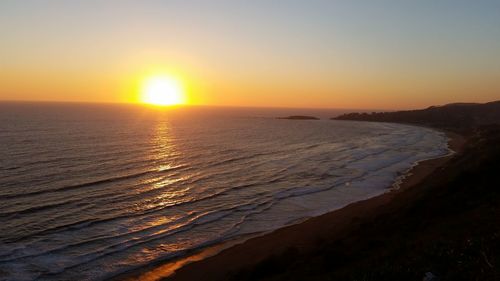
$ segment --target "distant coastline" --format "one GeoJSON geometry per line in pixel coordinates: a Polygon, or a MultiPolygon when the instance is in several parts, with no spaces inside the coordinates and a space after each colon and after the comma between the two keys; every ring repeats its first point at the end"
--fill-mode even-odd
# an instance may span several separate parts
{"type": "Polygon", "coordinates": [[[389,122],[411,124],[441,129],[463,132],[469,131],[480,126],[500,123],[500,101],[494,101],[482,104],[468,103],[454,103],[442,106],[432,106],[426,109],[405,111],[387,112],[357,113],[350,113],[331,118],[331,120],[370,121],[375,122],[389,122]]]}

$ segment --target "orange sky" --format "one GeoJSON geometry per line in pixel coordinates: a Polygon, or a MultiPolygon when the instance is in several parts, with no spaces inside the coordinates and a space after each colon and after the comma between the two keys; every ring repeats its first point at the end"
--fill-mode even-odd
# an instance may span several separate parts
{"type": "Polygon", "coordinates": [[[89,102],[134,102],[138,100],[141,80],[164,72],[180,78],[185,86],[190,104],[281,107],[359,108],[383,109],[416,108],[453,102],[483,102],[500,99],[500,5],[486,1],[475,5],[445,1],[439,4],[429,1],[410,4],[385,1],[376,5],[366,1],[363,5],[345,1],[291,1],[284,7],[277,1],[217,1],[208,5],[206,1],[172,1],[167,4],[156,1],[50,1],[24,2],[7,0],[0,3],[0,33],[2,40],[0,47],[0,100],[84,101],[89,102]]]}

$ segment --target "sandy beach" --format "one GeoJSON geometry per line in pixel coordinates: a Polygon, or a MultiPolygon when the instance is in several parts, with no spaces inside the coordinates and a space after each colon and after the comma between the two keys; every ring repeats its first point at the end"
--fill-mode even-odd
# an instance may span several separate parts
{"type": "Polygon", "coordinates": [[[306,252],[314,250],[317,246],[319,241],[329,240],[334,241],[345,236],[354,229],[358,228],[363,222],[369,221],[373,218],[391,212],[406,201],[408,197],[417,194],[422,187],[418,185],[431,174],[440,168],[456,155],[461,153],[466,142],[466,138],[456,133],[446,131],[449,141],[449,148],[456,153],[447,156],[420,162],[405,175],[398,189],[394,189],[390,192],[365,200],[352,203],[345,207],[320,216],[311,218],[301,223],[282,228],[267,234],[243,241],[234,241],[210,247],[184,258],[162,264],[155,264],[137,271],[118,276],[115,280],[221,280],[247,268],[250,268],[271,257],[287,254],[293,255],[295,251],[306,252]]]}

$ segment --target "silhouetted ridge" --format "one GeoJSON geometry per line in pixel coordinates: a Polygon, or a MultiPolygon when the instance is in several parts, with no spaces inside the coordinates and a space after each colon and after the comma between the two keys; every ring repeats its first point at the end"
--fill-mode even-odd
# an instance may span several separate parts
{"type": "Polygon", "coordinates": [[[458,130],[468,129],[483,125],[500,124],[500,101],[495,101],[483,104],[465,103],[455,103],[442,106],[433,106],[426,109],[405,111],[389,112],[357,113],[350,113],[341,115],[331,119],[338,120],[376,121],[379,122],[388,122],[409,123],[437,127],[447,129],[453,129],[458,130]]]}

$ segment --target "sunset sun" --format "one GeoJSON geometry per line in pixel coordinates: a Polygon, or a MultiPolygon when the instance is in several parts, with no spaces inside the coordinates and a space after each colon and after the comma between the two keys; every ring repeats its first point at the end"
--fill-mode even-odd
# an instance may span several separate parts
{"type": "Polygon", "coordinates": [[[142,90],[142,102],[153,105],[162,106],[168,106],[184,104],[185,102],[185,96],[181,82],[171,77],[165,76],[157,76],[149,78],[145,81],[142,90]]]}

